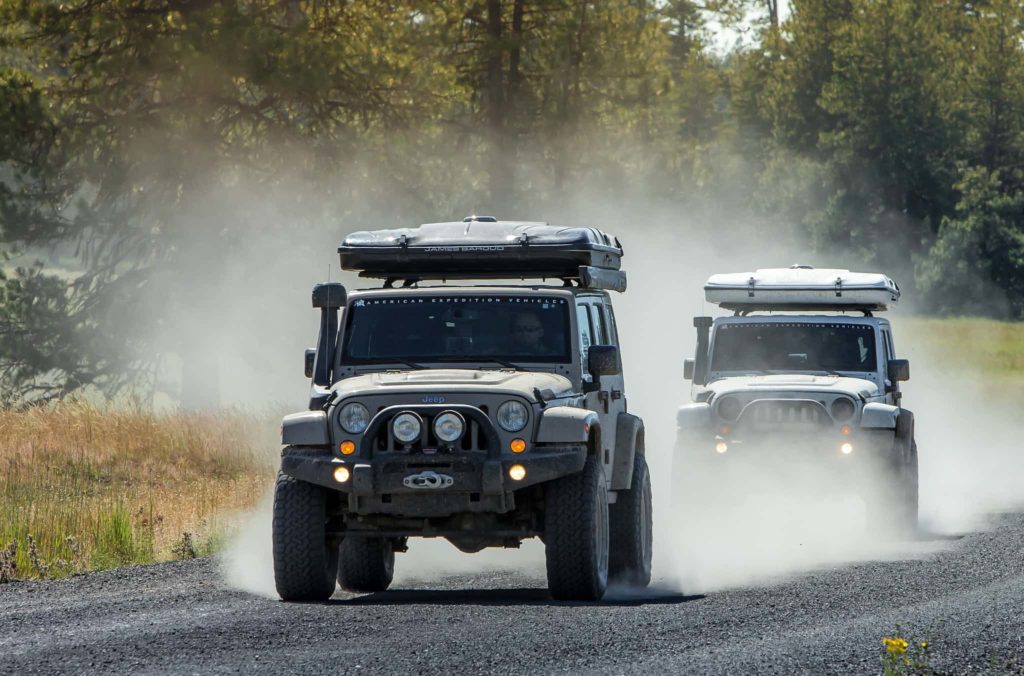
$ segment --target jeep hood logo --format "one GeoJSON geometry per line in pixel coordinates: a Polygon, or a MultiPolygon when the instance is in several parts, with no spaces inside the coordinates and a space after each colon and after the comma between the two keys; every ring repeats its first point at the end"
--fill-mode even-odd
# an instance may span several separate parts
{"type": "Polygon", "coordinates": [[[421,398],[421,403],[426,404],[442,404],[446,402],[446,398],[444,396],[436,395],[428,395],[421,398]]]}
{"type": "Polygon", "coordinates": [[[403,479],[403,485],[408,488],[423,489],[435,489],[448,488],[454,484],[454,479],[450,476],[444,474],[440,474],[430,470],[427,470],[420,473],[407,476],[403,479]]]}

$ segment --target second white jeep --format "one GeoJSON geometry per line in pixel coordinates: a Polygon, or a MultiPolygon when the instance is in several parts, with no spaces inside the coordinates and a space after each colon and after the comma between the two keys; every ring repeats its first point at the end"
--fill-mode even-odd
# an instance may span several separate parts
{"type": "Polygon", "coordinates": [[[822,469],[815,475],[835,479],[833,487],[854,488],[865,500],[870,528],[912,531],[918,522],[918,460],[913,413],[902,406],[900,383],[909,379],[909,361],[896,358],[890,321],[873,315],[899,300],[898,286],[883,275],[795,266],[791,268],[712,276],[705,287],[707,300],[735,313],[731,316],[694,318],[698,334],[695,359],[685,360],[685,376],[693,381],[693,403],[680,407],[674,463],[675,491],[720,481],[735,463],[777,469],[796,464],[822,469]]]}

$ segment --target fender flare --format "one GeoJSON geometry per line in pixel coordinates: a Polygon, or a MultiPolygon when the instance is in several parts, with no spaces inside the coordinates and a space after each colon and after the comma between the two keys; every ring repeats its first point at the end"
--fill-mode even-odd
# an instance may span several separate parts
{"type": "Polygon", "coordinates": [[[536,443],[587,443],[594,435],[596,431],[599,437],[600,428],[599,417],[596,413],[587,409],[576,408],[567,406],[558,406],[545,408],[541,413],[535,439],[536,443]]]}
{"type": "Polygon", "coordinates": [[[711,425],[711,407],[709,403],[705,402],[697,402],[684,405],[680,407],[677,413],[677,426],[680,431],[688,431],[692,430],[699,431],[710,429],[711,425]]]}
{"type": "Polygon", "coordinates": [[[875,402],[864,405],[860,422],[861,429],[880,429],[895,430],[897,427],[897,422],[901,412],[899,407],[887,404],[875,402]]]}
{"type": "Polygon", "coordinates": [[[610,489],[615,490],[627,490],[631,488],[635,456],[645,454],[644,441],[645,433],[643,420],[637,416],[623,412],[618,415],[616,423],[616,430],[615,451],[610,489]]]}
{"type": "Polygon", "coordinates": [[[285,416],[282,421],[281,430],[282,444],[286,446],[330,446],[331,444],[326,411],[306,411],[285,416]]]}

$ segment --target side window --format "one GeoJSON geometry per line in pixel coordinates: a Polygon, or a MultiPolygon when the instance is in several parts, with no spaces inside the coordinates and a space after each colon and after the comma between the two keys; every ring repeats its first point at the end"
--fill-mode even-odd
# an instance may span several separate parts
{"type": "Polygon", "coordinates": [[[602,314],[606,319],[605,324],[607,331],[608,343],[614,345],[619,345],[616,322],[610,306],[602,305],[602,314]]]}
{"type": "Polygon", "coordinates": [[[883,330],[882,332],[884,348],[883,351],[883,361],[887,362],[890,360],[895,358],[891,334],[889,330],[883,330]]]}
{"type": "Polygon", "coordinates": [[[603,307],[599,304],[590,305],[593,332],[594,344],[604,345],[608,344],[606,327],[604,318],[603,307]]]}
{"type": "Polygon", "coordinates": [[[584,305],[577,305],[576,309],[577,313],[577,319],[579,330],[580,346],[581,362],[586,366],[589,348],[592,343],[591,332],[590,314],[588,306],[584,305]]]}

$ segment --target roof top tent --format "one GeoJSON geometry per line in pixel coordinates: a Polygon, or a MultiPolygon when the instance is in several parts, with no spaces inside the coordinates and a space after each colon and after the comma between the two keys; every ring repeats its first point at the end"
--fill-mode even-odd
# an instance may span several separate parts
{"type": "Polygon", "coordinates": [[[617,239],[595,228],[566,227],[537,222],[502,221],[486,216],[471,216],[460,222],[431,223],[412,228],[355,232],[345,237],[338,249],[342,269],[358,271],[361,277],[384,278],[388,287],[400,279],[408,285],[424,279],[560,279],[567,283],[575,282],[579,287],[624,291],[626,287],[626,274],[620,269],[623,250],[617,239]]]}
{"type": "Polygon", "coordinates": [[[712,275],[705,284],[705,296],[707,301],[742,314],[753,311],[798,311],[821,310],[839,311],[858,310],[869,314],[874,311],[883,311],[899,302],[900,294],[898,286],[892,279],[881,273],[861,273],[840,269],[816,269],[810,266],[794,265],[789,268],[761,269],[751,272],[712,275]]]}

